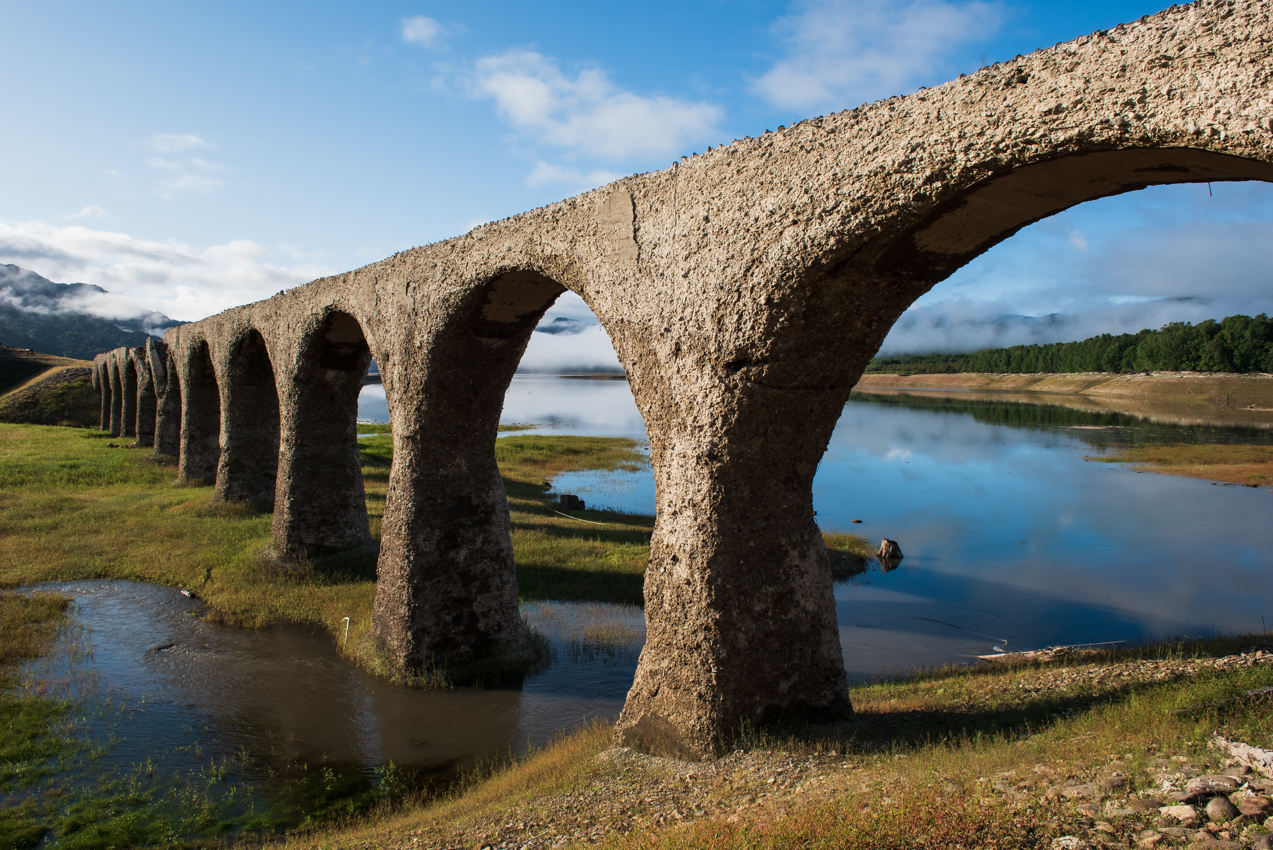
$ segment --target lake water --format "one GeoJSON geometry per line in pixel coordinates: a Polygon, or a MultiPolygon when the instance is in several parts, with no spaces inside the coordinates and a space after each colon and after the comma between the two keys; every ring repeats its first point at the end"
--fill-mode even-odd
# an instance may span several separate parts
{"type": "MultiPolygon", "coordinates": [[[[1084,459],[1117,446],[1167,441],[1272,441],[1273,432],[1174,426],[1129,417],[950,394],[860,393],[846,406],[814,481],[814,505],[823,528],[898,540],[906,556],[899,567],[885,572],[877,565],[834,588],[847,672],[856,681],[916,667],[968,661],[999,646],[1010,650],[1210,632],[1253,631],[1273,622],[1273,492],[1150,474],[1084,459]]],[[[87,677],[31,668],[31,674],[107,688],[110,706],[89,732],[112,741],[95,764],[120,769],[152,758],[193,776],[217,758],[256,797],[276,796],[320,765],[361,773],[369,782],[387,761],[423,772],[445,772],[540,743],[590,717],[616,717],[633,675],[644,629],[639,609],[599,604],[531,603],[523,611],[554,647],[548,668],[496,689],[427,692],[396,687],[362,673],[339,658],[327,634],[297,627],[250,631],[211,625],[198,618],[199,605],[168,588],[127,582],[77,582],[54,586],[75,599],[79,630],[68,635],[61,658],[72,657],[87,677]]],[[[519,376],[512,382],[501,421],[534,425],[545,432],[646,437],[626,382],[519,376]]],[[[655,506],[652,474],[636,472],[559,475],[553,489],[578,495],[594,506],[650,514],[655,506]]],[[[382,386],[364,388],[359,414],[367,420],[387,419],[382,386]]]]}

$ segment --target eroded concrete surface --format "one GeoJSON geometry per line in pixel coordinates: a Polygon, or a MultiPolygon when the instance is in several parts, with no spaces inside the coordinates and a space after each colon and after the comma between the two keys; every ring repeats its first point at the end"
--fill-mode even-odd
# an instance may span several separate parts
{"type": "Polygon", "coordinates": [[[1031,222],[1085,201],[1164,183],[1273,180],[1271,2],[1197,2],[983,70],[936,88],[819,118],[692,156],[661,172],[631,176],[597,190],[172,330],[160,346],[99,356],[96,381],[103,390],[103,428],[157,440],[160,451],[179,454],[182,477],[215,481],[218,494],[273,504],[275,545],[285,554],[347,549],[369,542],[355,442],[356,397],[371,355],[379,365],[392,418],[395,452],[381,541],[373,637],[394,666],[458,668],[525,653],[528,641],[518,611],[507,504],[492,454],[503,395],[537,321],[566,288],[582,296],[610,335],[647,426],[657,489],[657,517],[645,587],[648,638],[616,735],[646,750],[707,757],[728,746],[743,724],[842,719],[851,714],[834,614],[830,573],[812,509],[811,480],[847,395],[902,310],[954,270],[1031,222]],[[121,403],[130,373],[149,366],[157,423],[147,429],[124,421],[151,403],[121,403]]]}

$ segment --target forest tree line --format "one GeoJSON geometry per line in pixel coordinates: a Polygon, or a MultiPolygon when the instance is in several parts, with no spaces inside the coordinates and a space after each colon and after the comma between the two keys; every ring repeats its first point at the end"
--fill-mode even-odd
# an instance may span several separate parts
{"type": "Polygon", "coordinates": [[[865,372],[914,374],[975,372],[990,373],[1041,373],[1182,371],[1244,373],[1258,372],[1273,373],[1273,321],[1264,313],[1251,317],[1236,314],[1219,321],[1209,320],[1198,323],[1172,322],[1155,331],[1147,329],[1134,334],[1104,334],[1077,342],[1016,346],[984,350],[968,354],[930,354],[875,357],[865,372]]]}

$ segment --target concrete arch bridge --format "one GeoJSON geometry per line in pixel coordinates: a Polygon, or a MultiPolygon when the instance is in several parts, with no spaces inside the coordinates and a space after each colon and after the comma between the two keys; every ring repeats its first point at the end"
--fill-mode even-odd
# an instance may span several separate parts
{"type": "Polygon", "coordinates": [[[610,335],[649,431],[658,514],[644,588],[648,638],[617,729],[621,740],[643,748],[704,756],[720,751],[744,725],[851,715],[826,555],[812,511],[811,480],[850,390],[902,311],[953,271],[1026,225],[1080,203],[1160,184],[1273,179],[1273,0],[1203,0],[981,70],[943,85],[741,140],[584,194],[171,330],[162,342],[97,357],[96,379],[104,392],[102,426],[177,456],[183,478],[214,480],[218,496],[272,506],[274,542],[285,553],[333,551],[369,541],[355,440],[356,398],[372,355],[380,367],[393,424],[394,458],[382,527],[373,639],[399,668],[448,667],[524,652],[528,642],[518,611],[507,503],[492,453],[504,394],[537,321],[567,288],[582,296],[610,335]]]}

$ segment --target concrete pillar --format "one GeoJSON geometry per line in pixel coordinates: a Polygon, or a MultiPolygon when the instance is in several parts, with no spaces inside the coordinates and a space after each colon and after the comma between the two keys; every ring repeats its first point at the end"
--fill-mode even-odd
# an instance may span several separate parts
{"type": "Polygon", "coordinates": [[[357,402],[372,354],[357,321],[345,313],[334,313],[327,317],[303,348],[293,376],[280,396],[282,418],[273,531],[275,546],[284,555],[320,555],[365,545],[371,542],[357,439],[357,402]]]}
{"type": "Polygon", "coordinates": [[[183,397],[181,406],[182,422],[178,478],[188,483],[213,483],[216,477],[220,453],[221,405],[217,377],[206,342],[199,342],[190,350],[181,355],[188,358],[184,371],[183,397]]]}
{"type": "Polygon", "coordinates": [[[120,349],[120,370],[122,383],[121,436],[136,436],[136,424],[138,393],[138,379],[136,367],[128,349],[120,349]]]}
{"type": "Polygon", "coordinates": [[[220,453],[216,476],[216,494],[225,501],[248,501],[260,511],[273,511],[279,452],[279,403],[274,372],[266,345],[260,333],[253,330],[236,343],[231,351],[227,375],[222,386],[220,453]]]}
{"type": "Polygon", "coordinates": [[[155,443],[155,453],[159,455],[175,458],[180,456],[182,419],[181,385],[179,373],[166,348],[163,343],[153,343],[160,348],[152,349],[152,357],[157,359],[159,364],[157,369],[152,359],[152,373],[155,377],[157,393],[157,409],[155,443]]]}
{"type": "Polygon", "coordinates": [[[136,415],[134,432],[136,436],[134,445],[138,447],[150,447],[154,445],[154,439],[157,411],[157,398],[154,379],[144,346],[131,350],[131,360],[137,375],[136,415]]]}
{"type": "Polygon", "coordinates": [[[108,429],[111,436],[118,436],[122,434],[123,410],[123,393],[122,377],[115,351],[107,354],[107,367],[110,385],[110,420],[108,429]]]}
{"type": "Polygon", "coordinates": [[[393,421],[394,459],[382,528],[372,638],[395,666],[406,671],[440,668],[461,679],[474,672],[524,663],[530,653],[528,637],[520,616],[506,495],[493,455],[503,397],[537,320],[563,289],[551,280],[531,273],[511,273],[500,278],[459,306],[450,322],[432,321],[433,334],[420,349],[406,338],[389,359],[378,356],[393,421]]]}

